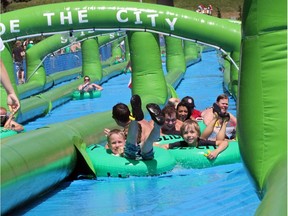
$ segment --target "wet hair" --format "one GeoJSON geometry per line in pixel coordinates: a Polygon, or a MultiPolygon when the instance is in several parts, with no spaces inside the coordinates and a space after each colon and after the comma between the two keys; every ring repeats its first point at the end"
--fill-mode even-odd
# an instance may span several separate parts
{"type": "Polygon", "coordinates": [[[218,102],[222,99],[228,99],[229,101],[229,99],[228,95],[224,94],[222,94],[218,96],[216,101],[218,102]]]}
{"type": "Polygon", "coordinates": [[[6,115],[2,117],[1,118],[1,127],[4,127],[5,124],[8,119],[7,112],[7,111],[4,107],[0,107],[1,113],[6,113],[4,114],[0,114],[2,115],[6,115]]]}
{"type": "Polygon", "coordinates": [[[113,107],[112,112],[112,116],[114,119],[119,121],[125,123],[129,121],[130,111],[127,105],[126,105],[122,103],[119,103],[114,106],[113,107]]]}
{"type": "Polygon", "coordinates": [[[175,106],[171,104],[167,104],[162,110],[162,113],[165,117],[166,113],[169,117],[170,116],[174,113],[176,113],[176,111],[175,106]]]}
{"type": "Polygon", "coordinates": [[[200,128],[200,127],[197,121],[196,120],[188,119],[185,121],[184,121],[180,129],[180,132],[183,137],[184,132],[188,130],[187,129],[192,128],[196,129],[195,130],[198,134],[199,137],[201,135],[200,128]]]}
{"type": "Polygon", "coordinates": [[[8,116],[4,116],[2,117],[1,118],[1,127],[5,127],[4,126],[8,118],[8,116]]]}
{"type": "Polygon", "coordinates": [[[90,81],[90,77],[88,76],[84,76],[84,81],[87,77],[90,81]]]}
{"type": "Polygon", "coordinates": [[[119,129],[113,129],[108,133],[107,137],[107,141],[110,148],[110,139],[113,134],[117,134],[121,136],[122,136],[123,139],[126,140],[126,137],[123,131],[119,129]]]}
{"type": "Polygon", "coordinates": [[[191,110],[189,105],[185,102],[181,101],[182,102],[178,103],[176,110],[176,115],[178,115],[178,108],[181,106],[183,106],[187,108],[188,113],[187,114],[187,118],[185,120],[189,119],[191,115],[191,110]]]}
{"type": "Polygon", "coordinates": [[[187,103],[191,109],[194,109],[196,107],[194,101],[194,99],[193,98],[189,96],[184,96],[186,97],[183,97],[181,101],[187,103]]]}

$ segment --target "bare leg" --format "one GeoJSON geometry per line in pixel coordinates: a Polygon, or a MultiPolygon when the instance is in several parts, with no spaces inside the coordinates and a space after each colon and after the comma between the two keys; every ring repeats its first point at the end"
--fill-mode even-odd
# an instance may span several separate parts
{"type": "Polygon", "coordinates": [[[21,71],[21,78],[22,84],[25,83],[24,71],[21,71]]]}

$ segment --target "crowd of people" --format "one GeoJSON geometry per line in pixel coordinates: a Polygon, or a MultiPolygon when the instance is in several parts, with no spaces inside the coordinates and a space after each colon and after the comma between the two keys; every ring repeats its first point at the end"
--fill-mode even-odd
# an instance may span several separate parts
{"type": "MultiPolygon", "coordinates": [[[[23,41],[23,43],[19,40],[16,41],[12,50],[12,55],[15,67],[16,72],[16,76],[18,85],[23,84],[26,82],[24,66],[24,61],[26,57],[26,51],[30,49],[30,48],[34,46],[34,41],[30,39],[26,39],[28,40],[23,41]]],[[[79,42],[75,42],[68,46],[67,46],[52,54],[54,55],[71,53],[79,51],[81,48],[81,43],[79,42]]]]}
{"type": "MultiPolygon", "coordinates": [[[[165,145],[161,147],[168,149],[191,146],[195,147],[209,145],[216,147],[214,151],[210,152],[207,156],[208,159],[215,159],[219,153],[223,151],[227,148],[229,140],[235,139],[235,135],[237,120],[228,110],[229,104],[229,97],[224,94],[220,94],[213,105],[202,111],[195,109],[195,103],[193,98],[189,96],[183,97],[181,100],[177,98],[171,98],[165,107],[161,110],[157,104],[150,103],[146,107],[151,117],[151,121],[145,120],[143,112],[141,99],[139,95],[133,95],[130,101],[132,109],[132,114],[126,104],[119,103],[114,106],[112,112],[112,116],[118,126],[124,129],[105,129],[104,131],[107,136],[107,146],[113,154],[133,159],[137,159],[150,160],[154,158],[153,146],[157,145],[157,141],[160,135],[181,135],[184,141],[165,145]],[[201,134],[198,121],[202,120],[206,126],[204,131],[201,134]]],[[[20,108],[20,104],[12,86],[6,68],[1,60],[1,83],[7,91],[7,102],[9,109],[10,115],[4,107],[0,107],[1,127],[20,132],[24,130],[23,126],[14,121],[14,116],[20,108]]],[[[79,86],[78,90],[84,92],[95,90],[103,90],[103,88],[95,83],[90,83],[90,76],[84,76],[84,83],[79,86]]],[[[23,57],[21,43],[16,43],[17,49],[13,52],[13,56],[19,63],[19,67],[21,67],[21,59],[16,59],[19,55],[23,57]]],[[[4,50],[4,45],[0,37],[0,51],[4,50]]]]}
{"type": "Polygon", "coordinates": [[[235,139],[235,137],[227,137],[227,127],[231,125],[236,130],[237,119],[232,114],[228,112],[228,104],[229,99],[227,95],[223,94],[218,96],[215,103],[210,107],[201,112],[195,109],[194,99],[188,95],[180,100],[176,98],[171,98],[167,104],[162,110],[157,104],[148,104],[146,107],[151,117],[151,121],[145,120],[141,105],[142,104],[140,96],[134,94],[130,101],[132,109],[132,114],[127,105],[122,103],[116,104],[112,110],[112,116],[115,121],[122,129],[105,129],[104,131],[107,136],[107,147],[115,155],[125,157],[132,159],[138,159],[149,160],[154,159],[153,146],[159,146],[168,149],[183,147],[214,146],[215,150],[204,156],[211,160],[216,158],[218,154],[226,149],[230,140],[235,139]],[[182,135],[183,141],[161,145],[156,142],[161,135],[182,135]],[[199,123],[200,119],[207,125],[201,134],[199,123]]]}
{"type": "Polygon", "coordinates": [[[212,15],[213,8],[211,4],[206,7],[202,4],[200,4],[197,8],[196,12],[199,13],[210,15],[212,15]]]}

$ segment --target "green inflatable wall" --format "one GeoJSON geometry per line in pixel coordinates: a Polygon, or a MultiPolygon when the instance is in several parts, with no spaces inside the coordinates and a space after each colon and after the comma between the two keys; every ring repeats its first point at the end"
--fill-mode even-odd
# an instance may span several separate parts
{"type": "Polygon", "coordinates": [[[148,101],[153,102],[159,104],[164,104],[167,99],[167,90],[165,78],[163,73],[158,35],[146,32],[129,32],[128,37],[130,49],[130,54],[132,69],[133,70],[132,77],[132,94],[136,94],[140,95],[143,99],[143,103],[144,105],[148,103],[148,101]],[[149,62],[149,64],[146,63],[149,62]],[[149,98],[149,100],[146,99],[149,98]]]}
{"type": "Polygon", "coordinates": [[[283,0],[277,0],[272,3],[267,0],[254,0],[250,1],[245,1],[243,11],[243,26],[241,64],[241,68],[239,84],[238,107],[238,126],[240,150],[241,150],[244,163],[254,181],[257,192],[259,196],[263,200],[256,214],[257,215],[287,215],[287,1],[283,0]]]}

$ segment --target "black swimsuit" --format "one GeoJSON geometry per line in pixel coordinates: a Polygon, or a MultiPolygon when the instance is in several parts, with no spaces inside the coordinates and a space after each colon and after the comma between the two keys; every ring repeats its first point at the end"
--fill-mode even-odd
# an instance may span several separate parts
{"type": "MultiPolygon", "coordinates": [[[[204,146],[212,146],[216,147],[216,141],[206,140],[198,138],[198,145],[195,147],[204,146]]],[[[179,141],[181,142],[177,142],[169,144],[169,149],[177,148],[182,147],[189,147],[188,143],[184,141],[179,141]]]]}

